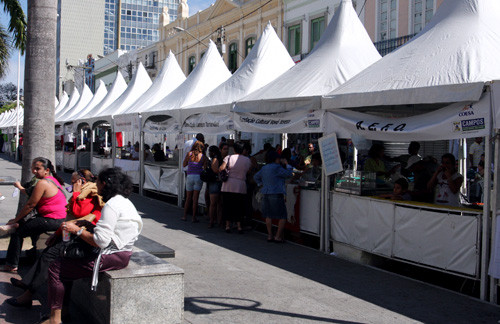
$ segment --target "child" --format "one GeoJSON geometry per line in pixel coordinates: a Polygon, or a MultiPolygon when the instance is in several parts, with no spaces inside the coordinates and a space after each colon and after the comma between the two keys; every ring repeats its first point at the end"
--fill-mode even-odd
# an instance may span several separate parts
{"type": "Polygon", "coordinates": [[[408,185],[409,187],[408,181],[404,178],[399,178],[399,179],[395,181],[393,191],[393,193],[380,195],[380,197],[385,198],[396,200],[411,200],[411,196],[408,190],[408,185]]]}

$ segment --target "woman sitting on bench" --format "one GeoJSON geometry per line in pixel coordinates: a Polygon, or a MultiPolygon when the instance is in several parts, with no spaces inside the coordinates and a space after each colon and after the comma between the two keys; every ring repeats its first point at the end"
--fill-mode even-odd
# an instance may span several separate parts
{"type": "MultiPolygon", "coordinates": [[[[88,170],[82,169],[73,173],[71,179],[72,189],[71,187],[72,195],[69,200],[67,221],[79,224],[85,224],[82,222],[88,222],[86,227],[95,225],[101,216],[101,210],[104,205],[102,197],[98,195],[94,175],[88,170]]],[[[14,307],[29,307],[32,305],[33,295],[46,281],[48,268],[51,263],[60,256],[61,250],[65,243],[62,240],[62,230],[60,227],[57,232],[46,241],[47,246],[35,263],[21,280],[14,278],[9,279],[14,286],[25,290],[25,292],[16,298],[10,298],[5,301],[14,307]]]]}
{"type": "Polygon", "coordinates": [[[67,222],[62,224],[63,229],[74,235],[78,236],[84,241],[92,246],[101,248],[101,252],[97,259],[90,257],[78,259],[59,258],[50,265],[48,272],[48,298],[51,311],[50,319],[45,323],[61,323],[61,312],[65,293],[69,294],[72,281],[87,277],[92,277],[95,263],[100,260],[96,266],[99,272],[122,269],[128,265],[132,252],[132,248],[142,229],[142,220],[133,204],[128,198],[132,192],[132,183],[129,177],[118,168],[109,168],[100,172],[97,181],[98,192],[106,203],[101,212],[101,218],[97,224],[93,233],[73,223],[67,222]]]}

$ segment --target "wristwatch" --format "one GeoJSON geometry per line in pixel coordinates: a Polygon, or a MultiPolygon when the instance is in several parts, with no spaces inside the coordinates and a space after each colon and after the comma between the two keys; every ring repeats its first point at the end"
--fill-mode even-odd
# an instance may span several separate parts
{"type": "Polygon", "coordinates": [[[75,233],[77,237],[78,236],[79,236],[83,233],[84,229],[82,228],[81,228],[75,233]]]}

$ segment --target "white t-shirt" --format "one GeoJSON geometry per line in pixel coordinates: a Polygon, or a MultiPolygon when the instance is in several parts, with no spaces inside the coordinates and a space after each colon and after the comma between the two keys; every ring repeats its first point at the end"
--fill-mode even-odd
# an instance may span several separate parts
{"type": "Polygon", "coordinates": [[[117,252],[130,250],[137,239],[143,227],[143,223],[141,218],[132,202],[128,199],[120,195],[116,195],[107,201],[101,212],[101,218],[97,223],[94,232],[94,242],[103,250],[103,254],[109,254],[117,252]]]}
{"type": "Polygon", "coordinates": [[[472,155],[473,157],[473,166],[477,167],[480,161],[481,157],[481,156],[484,152],[484,147],[476,142],[475,142],[470,146],[469,151],[469,155],[472,155]]]}
{"type": "MultiPolygon", "coordinates": [[[[440,171],[437,176],[437,181],[435,201],[436,204],[452,206],[456,207],[460,206],[460,191],[453,193],[450,188],[448,183],[448,179],[444,179],[444,172],[440,171]]],[[[459,178],[463,178],[461,174],[456,173],[452,176],[451,180],[455,180],[459,178]]]]}

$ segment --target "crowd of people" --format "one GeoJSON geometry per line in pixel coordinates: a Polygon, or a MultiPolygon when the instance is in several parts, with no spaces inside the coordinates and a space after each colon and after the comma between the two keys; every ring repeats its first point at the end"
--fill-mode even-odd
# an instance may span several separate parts
{"type": "Polygon", "coordinates": [[[0,227],[1,234],[10,233],[10,240],[5,264],[0,270],[11,273],[17,273],[22,245],[25,238],[30,237],[35,247],[40,234],[50,231],[56,232],[46,241],[46,247],[36,261],[20,280],[14,277],[10,280],[12,285],[23,290],[23,293],[5,301],[15,307],[31,307],[34,294],[47,285],[50,313],[44,315],[40,323],[60,323],[63,318],[66,322],[69,316],[65,296],[69,296],[73,280],[88,277],[93,277],[93,289],[97,284],[98,272],[121,269],[128,265],[132,252],[132,248],[142,229],[142,220],[133,204],[128,198],[133,189],[131,179],[118,168],[109,168],[102,170],[96,178],[89,170],[83,169],[73,173],[71,179],[71,185],[67,190],[72,193],[67,201],[64,191],[64,182],[57,174],[50,160],[40,157],[34,159],[31,166],[34,177],[25,184],[15,183],[15,187],[28,197],[27,204],[5,225],[0,227]]]}
{"type": "Polygon", "coordinates": [[[260,192],[261,199],[259,207],[266,222],[269,242],[284,242],[284,229],[287,217],[285,202],[286,198],[286,192],[285,181],[300,177],[314,181],[318,181],[321,171],[321,155],[317,152],[314,145],[310,143],[306,152],[300,152],[299,147],[281,149],[281,144],[274,147],[267,142],[262,149],[253,156],[250,143],[243,141],[228,140],[223,137],[218,145],[206,145],[204,135],[200,133],[184,144],[185,155],[183,161],[183,167],[186,174],[186,198],[182,220],[187,221],[190,213],[192,222],[198,222],[197,211],[201,189],[206,182],[205,202],[208,208],[209,228],[216,226],[223,227],[227,233],[231,233],[234,229],[240,234],[244,233],[243,224],[245,220],[253,217],[252,202],[256,193],[260,192]],[[272,229],[272,219],[278,219],[277,233],[273,236],[272,229]]]}

